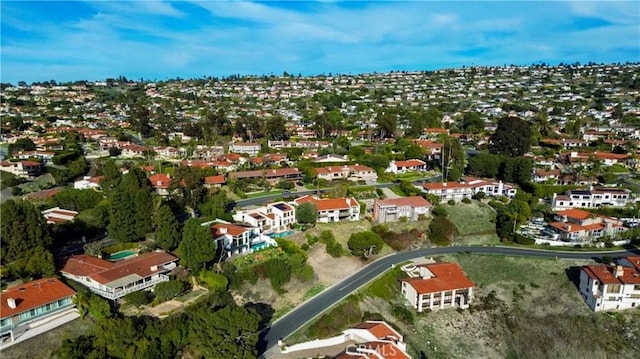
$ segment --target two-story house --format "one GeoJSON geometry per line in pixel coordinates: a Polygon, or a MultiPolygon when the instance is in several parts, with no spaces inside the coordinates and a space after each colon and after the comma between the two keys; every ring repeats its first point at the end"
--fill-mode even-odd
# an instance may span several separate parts
{"type": "Polygon", "coordinates": [[[246,223],[254,227],[258,227],[262,233],[267,235],[273,233],[277,233],[285,231],[296,223],[295,211],[295,207],[284,202],[268,203],[267,205],[253,208],[240,209],[233,215],[233,219],[238,222],[246,223]]]}
{"type": "Polygon", "coordinates": [[[318,215],[317,221],[321,223],[339,222],[348,221],[356,221],[360,219],[360,205],[353,197],[333,198],[320,199],[316,197],[307,195],[296,199],[293,203],[295,205],[300,205],[306,203],[311,203],[315,205],[317,209],[318,215]]]}
{"type": "Polygon", "coordinates": [[[581,267],[579,290],[581,295],[591,309],[595,311],[600,311],[626,309],[640,307],[640,257],[635,256],[618,259],[618,265],[589,265],[581,267]]]}
{"type": "Polygon", "coordinates": [[[373,220],[379,223],[396,222],[404,218],[411,222],[419,220],[423,216],[427,216],[432,206],[432,204],[419,195],[410,197],[391,199],[375,199],[373,206],[373,220]]]}
{"type": "Polygon", "coordinates": [[[261,148],[260,144],[256,143],[242,142],[241,143],[237,143],[231,144],[229,148],[229,152],[236,153],[243,153],[253,157],[253,156],[257,156],[261,149],[261,148]]]}
{"type": "Polygon", "coordinates": [[[18,177],[25,178],[33,178],[39,176],[42,172],[42,163],[34,161],[23,160],[25,161],[8,162],[10,161],[0,161],[0,171],[8,172],[18,177]]]}
{"type": "Polygon", "coordinates": [[[552,209],[557,210],[573,208],[593,208],[605,206],[616,207],[624,207],[631,202],[631,191],[623,188],[617,188],[598,187],[594,188],[569,190],[563,195],[554,194],[551,199],[551,205],[552,209]]]}
{"type": "Polygon", "coordinates": [[[443,201],[452,200],[461,200],[465,198],[470,198],[474,195],[480,192],[484,192],[488,196],[505,196],[511,198],[515,197],[517,190],[513,185],[499,181],[491,181],[471,178],[461,182],[446,182],[426,183],[422,185],[423,192],[440,197],[443,201]]]}
{"type": "Polygon", "coordinates": [[[8,341],[3,340],[0,349],[17,342],[22,341],[66,323],[79,317],[72,300],[76,292],[57,278],[45,278],[21,284],[0,292],[0,337],[8,337],[8,341]]]}
{"type": "Polygon", "coordinates": [[[581,242],[598,239],[604,236],[615,237],[629,228],[623,226],[623,221],[611,217],[601,216],[578,209],[570,209],[556,212],[554,213],[554,221],[547,226],[557,234],[561,240],[569,242],[581,242]]]}
{"type": "MultiPolygon", "coordinates": [[[[248,253],[271,246],[276,245],[276,241],[269,236],[262,234],[260,228],[247,225],[224,223],[214,223],[210,228],[215,241],[223,248],[225,253],[229,256],[241,253],[248,253]]],[[[256,218],[258,222],[261,220],[256,218]]]]}
{"type": "Polygon", "coordinates": [[[467,308],[469,304],[473,299],[473,291],[475,284],[467,278],[459,264],[443,262],[444,263],[436,263],[424,264],[416,266],[417,272],[417,276],[401,280],[401,293],[418,312],[422,312],[427,309],[434,310],[438,309],[459,307],[460,308],[467,308]]]}

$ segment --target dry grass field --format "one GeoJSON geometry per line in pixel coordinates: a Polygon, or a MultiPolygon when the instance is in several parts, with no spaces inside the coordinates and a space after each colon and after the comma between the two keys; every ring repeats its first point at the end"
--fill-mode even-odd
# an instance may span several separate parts
{"type": "MultiPolygon", "coordinates": [[[[406,324],[396,319],[392,313],[393,306],[403,303],[396,280],[403,274],[389,272],[351,298],[347,307],[342,308],[340,303],[336,308],[338,312],[349,310],[351,314],[358,309],[363,318],[382,317],[396,325],[405,336],[410,354],[415,358],[589,358],[635,358],[640,350],[640,311],[636,310],[613,313],[593,313],[584,303],[574,283],[576,268],[591,261],[560,260],[481,255],[459,254],[435,258],[439,260],[458,262],[472,280],[476,283],[475,300],[469,310],[450,309],[416,314],[413,324],[406,324]]],[[[334,317],[336,313],[329,312],[304,328],[290,338],[293,342],[310,339],[319,333],[328,334],[327,330],[339,326],[334,317]]]]}

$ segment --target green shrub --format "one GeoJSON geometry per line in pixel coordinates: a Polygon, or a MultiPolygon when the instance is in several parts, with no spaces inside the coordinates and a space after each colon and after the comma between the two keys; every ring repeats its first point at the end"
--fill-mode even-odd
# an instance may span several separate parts
{"type": "Polygon", "coordinates": [[[307,264],[305,264],[302,268],[302,269],[296,272],[295,275],[298,279],[305,281],[310,281],[314,279],[314,272],[313,267],[307,264]]]}
{"type": "Polygon", "coordinates": [[[338,258],[342,256],[344,250],[342,245],[334,240],[334,241],[331,242],[326,244],[326,253],[335,258],[338,258]]]}
{"type": "Polygon", "coordinates": [[[52,163],[56,165],[65,165],[69,162],[75,160],[79,157],[80,153],[74,151],[72,152],[62,152],[57,154],[52,157],[52,163]]]}
{"type": "Polygon", "coordinates": [[[305,251],[307,251],[311,248],[310,247],[308,243],[305,243],[301,245],[301,249],[305,251]]]}
{"type": "Polygon", "coordinates": [[[156,285],[154,290],[157,302],[163,302],[169,300],[178,296],[186,292],[190,287],[189,283],[179,280],[170,280],[165,282],[161,282],[156,285]]]}
{"type": "Polygon", "coordinates": [[[446,217],[448,216],[448,212],[446,208],[445,207],[441,205],[437,205],[432,211],[433,216],[439,217],[437,216],[446,217]]]}
{"type": "Polygon", "coordinates": [[[107,300],[92,293],[88,301],[88,311],[93,317],[97,319],[101,319],[111,317],[112,313],[110,304],[107,300]]]}
{"type": "Polygon", "coordinates": [[[311,325],[307,330],[307,337],[312,338],[326,338],[346,328],[359,323],[362,321],[362,314],[357,297],[352,295],[336,306],[330,311],[322,316],[311,325]]]}
{"type": "Polygon", "coordinates": [[[531,238],[527,237],[524,236],[516,233],[513,237],[514,242],[524,245],[530,245],[535,243],[535,240],[531,238]]]}
{"type": "Polygon", "coordinates": [[[389,232],[389,229],[387,225],[385,224],[376,224],[378,225],[374,225],[371,230],[375,233],[381,236],[386,233],[389,232]]]}
{"type": "Polygon", "coordinates": [[[331,230],[325,230],[321,233],[320,237],[320,241],[325,244],[330,243],[335,241],[335,238],[331,230]]]}
{"type": "Polygon", "coordinates": [[[281,294],[284,292],[281,286],[290,281],[292,272],[290,264],[286,260],[279,258],[273,258],[263,264],[267,275],[274,290],[281,294]]]}
{"type": "Polygon", "coordinates": [[[126,302],[137,307],[140,306],[148,304],[151,300],[151,298],[152,294],[149,292],[144,290],[140,290],[140,291],[133,292],[126,295],[123,298],[126,302]]]}
{"type": "Polygon", "coordinates": [[[210,270],[212,271],[201,271],[199,275],[199,279],[202,284],[208,289],[212,291],[219,291],[217,290],[223,291],[227,289],[229,281],[224,275],[216,273],[217,272],[210,270]]]}
{"type": "Polygon", "coordinates": [[[451,199],[447,201],[448,205],[453,206],[454,206],[456,202],[454,201],[456,200],[451,199]]]}
{"type": "Polygon", "coordinates": [[[415,319],[414,316],[414,312],[406,307],[401,305],[394,305],[392,312],[393,316],[400,321],[406,324],[412,325],[413,324],[415,319]]]}
{"type": "Polygon", "coordinates": [[[476,193],[472,196],[472,198],[477,200],[481,200],[487,197],[484,191],[480,191],[476,193]]]}
{"type": "Polygon", "coordinates": [[[472,203],[471,199],[465,197],[465,198],[462,199],[462,202],[466,204],[470,204],[472,203]]]}
{"type": "Polygon", "coordinates": [[[457,229],[453,223],[446,218],[441,216],[436,216],[432,221],[429,227],[430,231],[429,240],[434,244],[438,245],[445,246],[449,245],[454,238],[457,233],[457,229]]]}

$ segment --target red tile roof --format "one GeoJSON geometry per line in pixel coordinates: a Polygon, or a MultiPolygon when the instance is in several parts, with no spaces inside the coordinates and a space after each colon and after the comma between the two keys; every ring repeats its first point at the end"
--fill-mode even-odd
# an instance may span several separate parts
{"type": "Polygon", "coordinates": [[[377,203],[382,206],[401,206],[422,207],[430,207],[431,203],[422,197],[420,196],[411,196],[413,197],[398,198],[392,199],[376,200],[376,204],[377,203]]]}
{"type": "Polygon", "coordinates": [[[567,210],[560,211],[554,212],[557,214],[555,215],[564,216],[578,220],[584,220],[589,218],[596,217],[596,215],[586,211],[578,209],[569,209],[567,210]]]}
{"type": "Polygon", "coordinates": [[[416,159],[409,159],[411,160],[401,161],[396,161],[395,164],[398,167],[411,167],[424,166],[426,163],[424,161],[416,159]]]}
{"type": "Polygon", "coordinates": [[[356,326],[355,329],[363,329],[367,330],[378,339],[392,338],[399,339],[403,336],[385,322],[381,321],[367,321],[356,326]]]}
{"type": "Polygon", "coordinates": [[[425,279],[421,278],[414,278],[404,279],[403,281],[414,287],[418,294],[423,294],[436,293],[444,291],[474,287],[475,285],[472,281],[468,279],[459,265],[455,263],[435,263],[422,265],[422,266],[427,268],[430,272],[434,274],[434,277],[425,279]]]}
{"type": "Polygon", "coordinates": [[[136,274],[142,277],[146,277],[156,272],[161,272],[162,270],[151,271],[151,266],[158,266],[179,260],[178,258],[166,252],[148,252],[129,259],[124,260],[114,263],[109,261],[86,255],[76,255],[69,258],[65,264],[61,272],[80,277],[90,277],[100,283],[105,284],[132,274],[136,274]]]}
{"type": "Polygon", "coordinates": [[[350,197],[344,198],[339,198],[317,199],[311,196],[304,196],[295,200],[296,203],[301,204],[310,202],[315,204],[318,211],[329,210],[337,210],[353,208],[358,206],[358,202],[354,199],[350,197]]]}
{"type": "Polygon", "coordinates": [[[169,176],[165,174],[159,173],[160,174],[156,174],[149,176],[149,181],[150,181],[153,188],[160,189],[165,189],[169,188],[171,180],[169,176]]]}
{"type": "Polygon", "coordinates": [[[213,225],[210,227],[212,232],[216,238],[221,236],[225,234],[224,232],[226,229],[226,233],[234,237],[240,235],[248,230],[248,228],[232,224],[222,224],[218,223],[213,225]]]}
{"type": "Polygon", "coordinates": [[[216,175],[218,176],[208,176],[204,178],[204,183],[207,184],[211,185],[212,184],[222,184],[226,183],[224,176],[220,175],[216,175]]]}
{"type": "Polygon", "coordinates": [[[616,266],[600,265],[588,265],[581,268],[586,272],[586,274],[592,278],[598,280],[604,284],[631,284],[635,285],[640,284],[640,272],[635,268],[620,266],[623,272],[621,276],[616,277],[616,266]]]}
{"type": "Polygon", "coordinates": [[[8,289],[0,294],[0,318],[10,317],[37,307],[62,299],[75,295],[75,291],[56,278],[44,278],[15,286],[8,289]],[[10,298],[14,299],[16,304],[16,308],[10,308],[6,300],[10,298]]]}
{"type": "Polygon", "coordinates": [[[103,271],[112,267],[114,263],[106,260],[83,254],[81,255],[75,255],[69,258],[68,258],[61,271],[75,276],[86,277],[103,271]]]}
{"type": "Polygon", "coordinates": [[[106,284],[132,274],[136,274],[144,278],[156,273],[165,271],[160,268],[152,269],[153,266],[158,266],[177,261],[178,258],[166,252],[147,252],[139,255],[133,258],[123,260],[115,263],[111,268],[96,274],[91,277],[99,283],[106,284]]]}

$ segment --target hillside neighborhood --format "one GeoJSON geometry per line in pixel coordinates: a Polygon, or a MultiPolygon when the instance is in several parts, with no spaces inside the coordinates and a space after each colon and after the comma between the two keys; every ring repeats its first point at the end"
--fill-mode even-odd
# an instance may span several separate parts
{"type": "MultiPolygon", "coordinates": [[[[91,318],[90,328],[49,350],[58,358],[77,357],[80,350],[98,357],[146,357],[391,358],[418,358],[427,351],[411,338],[420,319],[440,311],[487,315],[506,308],[507,297],[520,306],[522,293],[540,287],[535,277],[501,297],[498,286],[485,282],[468,258],[431,256],[395,263],[382,275],[367,281],[333,310],[349,307],[356,296],[359,308],[339,315],[341,325],[325,323],[320,316],[268,348],[259,348],[262,337],[295,308],[386,256],[423,249],[476,246],[575,251],[624,250],[612,256],[607,252],[566,270],[574,296],[571,311],[636,311],[640,303],[640,257],[632,254],[640,243],[640,151],[640,64],[573,64],[459,68],[429,71],[358,74],[239,76],[159,81],[113,78],[98,82],[2,84],[0,94],[0,174],[2,197],[0,328],[2,355],[21,348],[28,340],[91,318]],[[130,339],[111,336],[119,327],[130,339]]],[[[630,344],[622,353],[640,349],[630,344]]]]}

